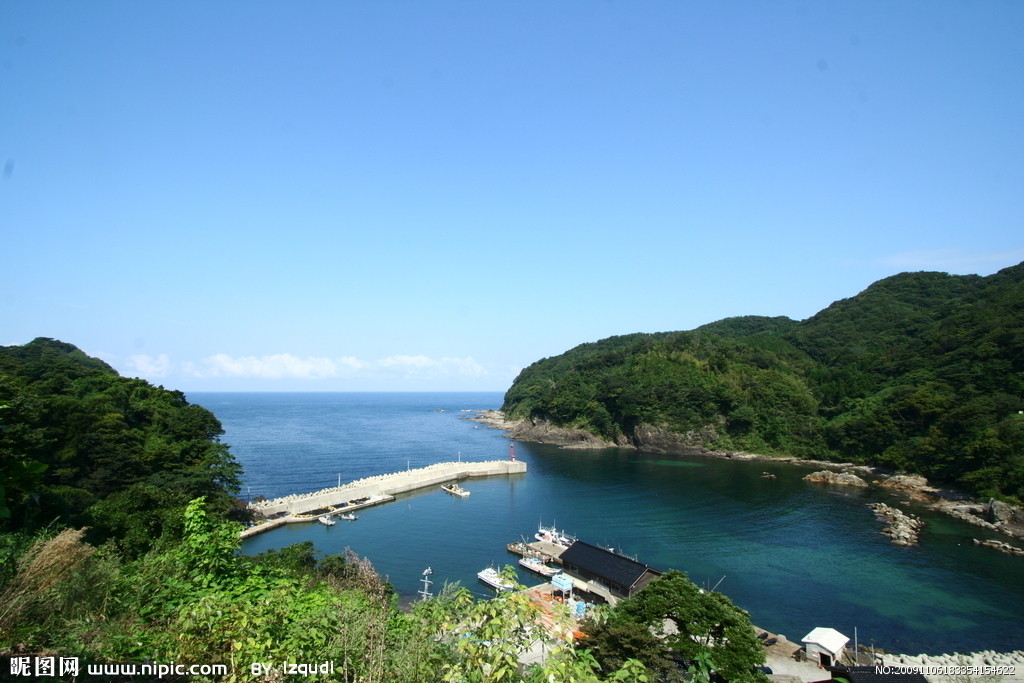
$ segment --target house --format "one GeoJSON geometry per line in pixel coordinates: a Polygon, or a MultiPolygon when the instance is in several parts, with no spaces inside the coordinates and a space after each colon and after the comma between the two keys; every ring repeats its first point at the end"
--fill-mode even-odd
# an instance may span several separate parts
{"type": "Polygon", "coordinates": [[[805,654],[807,661],[815,662],[821,666],[827,668],[839,663],[844,654],[849,638],[832,628],[816,627],[801,640],[804,644],[805,654]]]}
{"type": "Polygon", "coordinates": [[[612,596],[619,598],[626,598],[631,596],[662,574],[640,562],[594,545],[577,540],[561,554],[560,559],[565,571],[585,581],[592,581],[605,587],[612,596]]]}

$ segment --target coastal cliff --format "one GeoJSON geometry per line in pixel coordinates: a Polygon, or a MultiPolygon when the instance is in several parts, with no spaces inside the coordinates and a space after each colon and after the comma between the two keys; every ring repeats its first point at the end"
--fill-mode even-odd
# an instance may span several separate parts
{"type": "Polygon", "coordinates": [[[528,442],[549,444],[570,449],[621,448],[641,450],[645,452],[686,455],[711,455],[724,457],[743,456],[747,458],[760,458],[756,455],[714,450],[705,446],[713,437],[713,429],[697,430],[681,434],[666,428],[653,425],[639,425],[629,437],[622,436],[614,440],[603,438],[581,427],[562,426],[543,418],[510,419],[501,411],[481,411],[473,420],[483,422],[492,427],[506,431],[508,436],[513,439],[528,442]]]}

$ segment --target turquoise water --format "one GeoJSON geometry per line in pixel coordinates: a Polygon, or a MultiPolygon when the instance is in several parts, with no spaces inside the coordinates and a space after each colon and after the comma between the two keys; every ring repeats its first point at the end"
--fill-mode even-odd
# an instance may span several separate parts
{"type": "MultiPolygon", "coordinates": [[[[515,564],[504,544],[533,534],[539,522],[556,525],[588,541],[614,547],[656,568],[684,570],[696,583],[718,589],[748,611],[756,624],[797,641],[816,626],[829,626],[891,651],[932,653],[1024,649],[1024,561],[970,544],[983,531],[918,507],[908,508],[928,522],[918,547],[902,548],[889,543],[866,503],[873,500],[900,501],[855,490],[823,488],[800,480],[809,470],[800,466],[652,455],[623,450],[576,451],[520,442],[516,453],[530,465],[528,474],[464,482],[473,495],[462,500],[431,489],[403,496],[393,503],[364,510],[357,522],[340,522],[334,527],[293,525],[250,539],[242,549],[250,554],[311,539],[324,554],[350,549],[366,557],[402,594],[415,594],[423,570],[430,565],[436,585],[457,581],[484,596],[487,589],[474,578],[487,565],[515,564]],[[760,477],[765,470],[778,475],[774,480],[760,477]]],[[[378,394],[296,393],[196,394],[188,398],[214,411],[226,429],[225,440],[246,470],[243,494],[274,496],[316,490],[365,476],[456,459],[482,460],[506,458],[508,440],[499,432],[466,420],[466,410],[500,407],[500,393],[378,394]]]]}

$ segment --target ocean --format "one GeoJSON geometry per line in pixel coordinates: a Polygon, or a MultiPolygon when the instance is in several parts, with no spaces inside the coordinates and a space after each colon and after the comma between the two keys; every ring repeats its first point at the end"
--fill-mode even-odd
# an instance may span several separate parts
{"type": "MultiPolygon", "coordinates": [[[[888,651],[925,654],[1024,649],[1024,560],[974,546],[970,539],[992,537],[991,533],[880,492],[829,488],[802,482],[807,466],[658,455],[618,449],[578,451],[537,444],[516,443],[517,456],[529,464],[528,474],[463,482],[472,495],[462,499],[431,489],[404,495],[394,502],[362,510],[357,521],[289,526],[246,540],[241,550],[248,554],[310,540],[324,555],[350,550],[369,559],[404,598],[420,591],[423,572],[429,566],[435,592],[446,582],[458,582],[483,597],[488,591],[475,574],[488,565],[516,564],[505,544],[532,536],[539,524],[553,525],[589,542],[614,548],[660,570],[679,569],[701,586],[714,587],[750,613],[753,623],[797,641],[817,626],[831,627],[888,651]],[[927,522],[917,547],[892,546],[866,503],[878,500],[895,504],[927,522]]],[[[318,490],[363,477],[447,461],[505,459],[509,441],[501,432],[468,420],[475,410],[500,408],[501,393],[203,393],[189,394],[189,400],[212,410],[226,429],[223,438],[245,470],[242,497],[272,497],[318,490]]],[[[534,581],[533,575],[520,571],[523,583],[534,581]]]]}

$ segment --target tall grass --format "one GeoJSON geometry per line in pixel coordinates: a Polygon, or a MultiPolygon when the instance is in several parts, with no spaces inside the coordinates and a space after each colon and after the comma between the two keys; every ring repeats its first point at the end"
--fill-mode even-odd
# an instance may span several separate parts
{"type": "Polygon", "coordinates": [[[7,635],[30,614],[57,607],[62,600],[56,587],[68,577],[85,560],[95,552],[95,548],[81,541],[87,529],[65,529],[52,538],[37,540],[18,561],[15,574],[0,593],[0,639],[7,635]]]}

